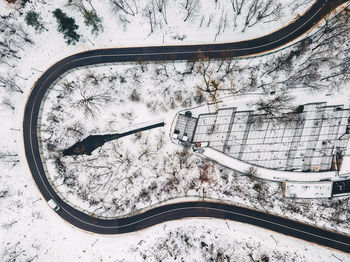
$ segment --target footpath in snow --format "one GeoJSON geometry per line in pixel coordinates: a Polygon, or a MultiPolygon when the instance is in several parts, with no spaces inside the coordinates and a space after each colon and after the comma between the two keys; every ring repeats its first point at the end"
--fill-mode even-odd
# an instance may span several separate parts
{"type": "Polygon", "coordinates": [[[285,171],[277,170],[265,168],[253,165],[234,158],[228,155],[208,147],[205,147],[203,152],[203,156],[215,161],[219,164],[242,173],[247,173],[252,167],[256,171],[254,175],[255,177],[272,181],[279,181],[277,182],[286,181],[295,181],[312,182],[316,182],[326,180],[331,180],[335,178],[337,174],[336,171],[318,172],[307,172],[285,171]]]}

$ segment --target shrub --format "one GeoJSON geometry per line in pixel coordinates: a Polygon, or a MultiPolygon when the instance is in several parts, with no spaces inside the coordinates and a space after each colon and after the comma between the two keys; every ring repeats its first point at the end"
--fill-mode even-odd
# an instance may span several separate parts
{"type": "Polygon", "coordinates": [[[130,96],[130,100],[134,102],[139,102],[140,100],[140,94],[136,91],[138,90],[134,89],[131,94],[130,96]]]}

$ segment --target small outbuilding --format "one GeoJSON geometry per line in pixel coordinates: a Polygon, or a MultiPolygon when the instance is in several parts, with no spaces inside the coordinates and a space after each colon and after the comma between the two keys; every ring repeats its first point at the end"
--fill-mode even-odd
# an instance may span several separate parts
{"type": "Polygon", "coordinates": [[[298,182],[284,181],[283,183],[282,181],[283,191],[283,196],[290,198],[328,198],[332,197],[332,189],[333,183],[332,181],[312,182],[298,182]]]}

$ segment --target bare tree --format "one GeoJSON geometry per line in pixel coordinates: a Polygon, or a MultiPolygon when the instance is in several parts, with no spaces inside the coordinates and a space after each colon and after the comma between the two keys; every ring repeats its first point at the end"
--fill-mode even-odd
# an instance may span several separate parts
{"type": "Polygon", "coordinates": [[[246,0],[231,0],[231,5],[233,10],[234,22],[234,28],[238,27],[237,26],[237,17],[241,14],[243,5],[244,5],[245,1],[246,0]]]}
{"type": "Polygon", "coordinates": [[[248,9],[250,11],[248,11],[245,19],[244,28],[243,27],[242,32],[244,32],[246,28],[250,23],[253,18],[257,13],[259,8],[260,8],[260,0],[253,0],[250,5],[248,9]]]}
{"type": "Polygon", "coordinates": [[[7,151],[3,152],[0,152],[0,162],[10,164],[11,166],[12,167],[18,164],[19,163],[19,159],[18,154],[13,152],[7,151]]]}
{"type": "Polygon", "coordinates": [[[226,28],[227,24],[227,15],[226,11],[224,14],[224,10],[222,10],[220,18],[217,24],[217,31],[214,38],[214,42],[215,42],[217,37],[219,34],[224,32],[226,28]]]}
{"type": "Polygon", "coordinates": [[[85,23],[87,26],[91,26],[92,28],[91,32],[93,33],[97,33],[102,30],[103,30],[102,23],[102,19],[98,16],[94,7],[91,2],[93,0],[68,0],[67,6],[72,6],[78,9],[81,14],[83,15],[85,23]],[[90,8],[87,8],[84,3],[88,3],[90,8]]]}
{"type": "Polygon", "coordinates": [[[280,3],[275,6],[273,6],[274,2],[273,0],[269,0],[264,2],[264,7],[263,5],[261,10],[259,10],[259,11],[256,18],[256,21],[252,24],[249,26],[251,27],[261,20],[270,16],[274,14],[276,15],[279,14],[279,13],[281,9],[281,5],[280,3]]]}
{"type": "Polygon", "coordinates": [[[207,94],[209,98],[208,101],[209,102],[217,104],[219,102],[219,98],[222,93],[226,92],[231,95],[241,93],[245,91],[246,87],[241,88],[237,88],[235,85],[233,75],[232,73],[235,67],[231,60],[224,60],[221,62],[219,62],[219,67],[225,65],[224,70],[219,70],[215,70],[215,65],[212,65],[210,59],[206,57],[200,57],[194,67],[194,72],[202,77],[203,84],[196,87],[199,90],[207,94]],[[223,82],[225,79],[229,79],[228,84],[226,80],[225,87],[224,88],[223,82]],[[218,75],[219,71],[222,75],[218,75]]]}
{"type": "Polygon", "coordinates": [[[16,23],[17,22],[12,22],[13,18],[11,14],[7,16],[0,16],[0,28],[2,28],[0,32],[0,63],[4,63],[12,67],[15,67],[9,63],[11,62],[8,60],[13,58],[18,59],[20,58],[19,51],[24,49],[23,45],[26,43],[33,44],[33,41],[30,39],[28,34],[24,30],[21,25],[16,23]]]}
{"type": "Polygon", "coordinates": [[[167,4],[168,0],[154,0],[157,8],[158,12],[161,13],[165,23],[167,24],[168,23],[167,20],[167,4]]]}
{"type": "Polygon", "coordinates": [[[287,92],[283,92],[281,93],[276,95],[271,98],[259,98],[258,101],[254,102],[250,105],[255,107],[257,113],[266,115],[268,117],[275,117],[279,116],[287,110],[291,109],[291,103],[293,99],[292,95],[291,97],[287,92]]]}
{"type": "Polygon", "coordinates": [[[211,161],[207,161],[198,167],[199,171],[199,179],[201,183],[206,182],[211,183],[209,182],[213,182],[213,174],[215,173],[215,169],[214,165],[211,161]]]}
{"type": "Polygon", "coordinates": [[[6,246],[4,246],[2,254],[1,254],[4,261],[15,262],[13,261],[17,261],[20,259],[24,259],[25,256],[26,258],[26,254],[25,250],[22,249],[20,245],[21,242],[19,241],[15,243],[8,242],[7,241],[6,246]]]}
{"type": "Polygon", "coordinates": [[[184,2],[183,7],[185,9],[186,13],[184,20],[185,22],[198,11],[200,3],[199,4],[199,0],[185,0],[185,4],[184,2]]]}
{"type": "Polygon", "coordinates": [[[279,16],[280,15],[281,5],[279,4],[275,4],[274,0],[269,0],[265,1],[259,0],[253,0],[248,8],[249,10],[245,18],[244,28],[242,30],[243,33],[247,27],[251,27],[258,23],[260,21],[268,17],[273,16],[272,19],[279,16]]]}
{"type": "Polygon", "coordinates": [[[231,0],[231,5],[234,12],[238,14],[236,15],[240,15],[241,13],[242,8],[245,2],[245,0],[231,0]]]}
{"type": "Polygon", "coordinates": [[[14,101],[11,101],[8,97],[4,97],[2,101],[2,105],[3,105],[8,108],[12,110],[13,111],[15,110],[15,106],[13,102],[14,101]]]}
{"type": "Polygon", "coordinates": [[[76,137],[81,138],[84,136],[84,127],[81,122],[74,122],[73,124],[68,127],[67,126],[67,131],[71,133],[76,137]]]}
{"type": "Polygon", "coordinates": [[[106,92],[99,92],[99,90],[90,88],[79,87],[79,91],[82,98],[78,100],[76,106],[83,109],[85,114],[89,116],[95,116],[98,111],[106,106],[107,103],[111,101],[111,99],[110,95],[106,92]]]}
{"type": "Polygon", "coordinates": [[[23,91],[15,81],[14,77],[8,76],[4,76],[0,75],[0,87],[4,87],[5,88],[11,92],[14,92],[23,93],[23,91]]]}
{"type": "Polygon", "coordinates": [[[147,19],[150,26],[150,34],[152,34],[153,33],[157,22],[155,12],[154,2],[152,0],[151,4],[147,5],[145,9],[143,11],[144,15],[147,19]]]}
{"type": "Polygon", "coordinates": [[[138,13],[138,8],[135,0],[111,0],[112,5],[115,12],[118,12],[119,10],[123,12],[127,15],[134,16],[138,13]]]}

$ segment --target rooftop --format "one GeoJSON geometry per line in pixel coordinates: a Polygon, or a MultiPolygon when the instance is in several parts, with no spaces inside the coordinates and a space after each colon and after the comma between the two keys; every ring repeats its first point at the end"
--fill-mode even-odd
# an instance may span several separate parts
{"type": "Polygon", "coordinates": [[[179,141],[186,132],[188,141],[193,143],[198,142],[205,143],[210,147],[245,162],[272,169],[295,171],[324,171],[335,170],[339,167],[342,157],[346,152],[349,136],[349,124],[350,110],[341,105],[333,105],[329,106],[324,102],[306,104],[301,106],[293,112],[274,118],[259,114],[254,114],[254,111],[239,111],[234,107],[221,109],[214,113],[201,114],[196,118],[180,114],[175,127],[179,141]]]}

